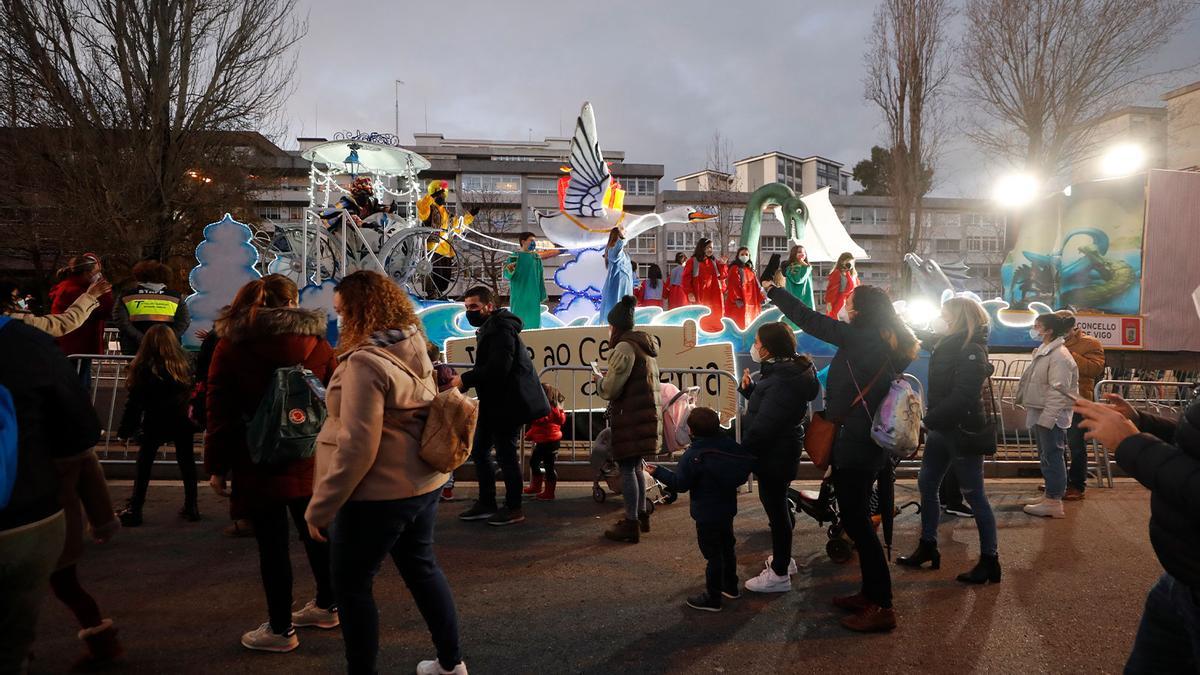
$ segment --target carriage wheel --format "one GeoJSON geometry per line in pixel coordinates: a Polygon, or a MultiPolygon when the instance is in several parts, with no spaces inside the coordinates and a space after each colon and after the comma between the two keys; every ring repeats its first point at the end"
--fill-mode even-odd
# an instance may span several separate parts
{"type": "Polygon", "coordinates": [[[281,231],[277,232],[266,249],[276,257],[269,265],[269,271],[286,275],[302,287],[307,285],[309,279],[319,271],[322,279],[334,278],[338,271],[339,257],[328,235],[322,232],[312,232],[310,228],[307,264],[307,273],[301,269],[303,256],[302,231],[297,228],[289,227],[281,231]]]}
{"type": "Polygon", "coordinates": [[[646,500],[646,507],[647,515],[652,515],[655,510],[655,502],[650,500],[646,500]]]}
{"type": "Polygon", "coordinates": [[[451,253],[457,254],[452,242],[423,229],[399,235],[400,239],[391,249],[384,264],[389,275],[412,295],[425,299],[447,299],[454,290],[459,277],[458,255],[444,257],[436,254],[430,249],[436,247],[449,248],[451,253]]]}

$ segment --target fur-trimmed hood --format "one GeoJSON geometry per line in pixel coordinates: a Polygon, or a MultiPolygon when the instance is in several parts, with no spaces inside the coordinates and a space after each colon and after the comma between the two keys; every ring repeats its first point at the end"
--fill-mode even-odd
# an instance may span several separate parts
{"type": "Polygon", "coordinates": [[[328,324],[324,311],[282,306],[282,308],[262,308],[256,313],[252,322],[248,314],[217,321],[216,329],[222,338],[237,342],[258,338],[287,335],[323,337],[327,334],[328,324]]]}

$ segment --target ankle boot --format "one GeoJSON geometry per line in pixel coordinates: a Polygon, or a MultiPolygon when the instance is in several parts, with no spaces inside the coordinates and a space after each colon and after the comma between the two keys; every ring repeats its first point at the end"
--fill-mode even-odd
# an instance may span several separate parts
{"type": "Polygon", "coordinates": [[[897,558],[897,563],[904,566],[914,568],[920,568],[926,562],[931,562],[931,569],[935,570],[940,569],[940,555],[935,541],[930,541],[922,539],[919,542],[917,549],[909,556],[901,556],[897,558]]]}
{"type": "Polygon", "coordinates": [[[537,495],[541,492],[543,483],[543,476],[539,473],[534,473],[531,478],[529,485],[522,490],[522,493],[526,495],[537,495]]]}
{"type": "Polygon", "coordinates": [[[604,533],[605,537],[610,540],[619,542],[638,543],[640,539],[639,524],[637,520],[629,520],[622,518],[604,533]]]}
{"type": "Polygon", "coordinates": [[[541,491],[537,496],[536,499],[540,501],[551,501],[555,499],[555,493],[556,481],[554,480],[547,479],[541,491]]]}
{"type": "Polygon", "coordinates": [[[143,521],[141,505],[129,502],[126,507],[117,514],[122,526],[127,527],[136,527],[142,525],[143,521]]]}
{"type": "Polygon", "coordinates": [[[981,555],[981,558],[974,568],[968,572],[958,575],[957,580],[964,583],[973,584],[999,583],[1001,579],[1001,569],[998,559],[998,555],[981,555]]]}
{"type": "Polygon", "coordinates": [[[640,513],[638,519],[641,533],[650,533],[650,513],[640,513]]]}
{"type": "Polygon", "coordinates": [[[79,632],[79,637],[85,644],[88,651],[74,663],[71,672],[93,672],[107,668],[123,656],[123,650],[117,638],[117,631],[111,619],[104,619],[99,626],[84,629],[79,632]]]}

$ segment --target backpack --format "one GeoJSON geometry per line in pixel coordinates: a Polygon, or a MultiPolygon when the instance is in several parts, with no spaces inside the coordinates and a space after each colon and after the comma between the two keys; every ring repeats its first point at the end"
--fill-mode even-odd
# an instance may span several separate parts
{"type": "Polygon", "coordinates": [[[246,440],[252,462],[261,465],[272,465],[310,458],[314,455],[317,436],[327,415],[323,399],[323,387],[313,372],[300,365],[277,368],[266,392],[255,413],[246,423],[246,440]]]}
{"type": "MultiPolygon", "coordinates": [[[[0,383],[0,509],[4,509],[8,505],[15,485],[18,462],[18,446],[17,419],[14,402],[10,391],[4,385],[0,383]]],[[[4,328],[11,319],[6,316],[0,316],[0,329],[4,328]]]]}
{"type": "Polygon", "coordinates": [[[900,376],[893,380],[888,392],[873,417],[871,433],[872,440],[881,447],[888,450],[895,458],[908,458],[919,448],[921,424],[924,414],[921,398],[904,377],[900,376]]]}
{"type": "Polygon", "coordinates": [[[418,456],[431,467],[441,473],[450,473],[464,464],[469,457],[478,418],[478,401],[468,397],[459,390],[453,387],[439,393],[429,385],[429,378],[421,378],[403,361],[386,350],[380,349],[374,353],[384,355],[413,378],[422,384],[434,394],[420,441],[418,456]]]}

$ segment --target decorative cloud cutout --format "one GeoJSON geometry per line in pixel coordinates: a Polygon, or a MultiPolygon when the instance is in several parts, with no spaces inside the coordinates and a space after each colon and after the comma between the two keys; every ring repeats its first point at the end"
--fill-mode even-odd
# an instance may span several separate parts
{"type": "Polygon", "coordinates": [[[182,337],[184,346],[195,349],[199,347],[200,340],[194,335],[195,331],[210,330],[221,309],[230,303],[240,288],[247,283],[261,277],[256,268],[259,259],[257,251],[250,243],[253,235],[249,227],[235,220],[228,213],[219,221],[204,227],[204,240],[197,246],[196,253],[198,264],[189,274],[189,283],[195,292],[185,300],[191,317],[190,330],[182,337]]]}
{"type": "Polygon", "coordinates": [[[604,260],[603,249],[594,248],[580,250],[574,257],[555,271],[554,282],[568,293],[576,295],[593,295],[598,297],[601,292],[606,275],[604,260]]]}

